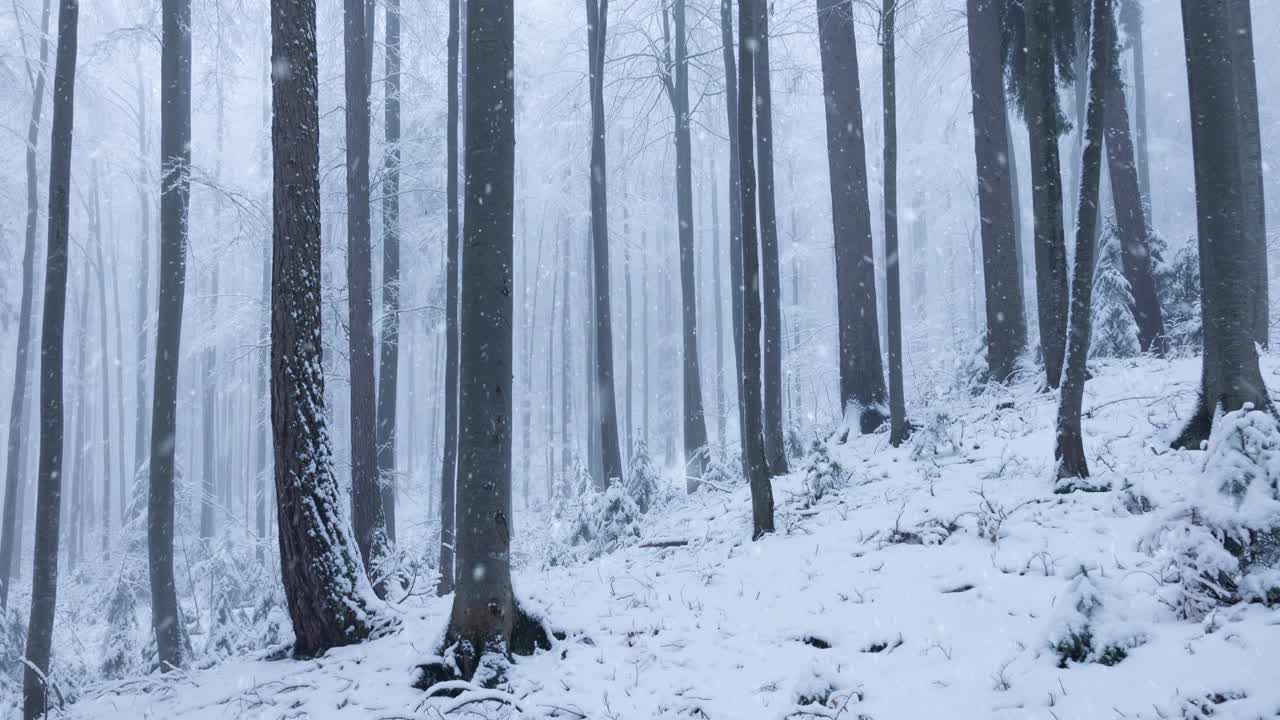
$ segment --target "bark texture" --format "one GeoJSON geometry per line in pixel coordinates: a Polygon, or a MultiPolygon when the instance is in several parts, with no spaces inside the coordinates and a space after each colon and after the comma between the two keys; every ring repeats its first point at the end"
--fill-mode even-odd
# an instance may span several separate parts
{"type": "Polygon", "coordinates": [[[383,253],[382,324],[377,405],[377,463],[385,525],[388,539],[394,543],[396,539],[395,507],[396,491],[395,453],[396,449],[396,418],[399,368],[400,258],[399,196],[400,186],[400,0],[387,0],[385,27],[385,86],[384,119],[386,145],[382,186],[383,253]]]}
{"type": "Polygon", "coordinates": [[[884,0],[881,13],[882,84],[884,140],[883,151],[884,185],[884,234],[886,265],[887,340],[888,348],[890,425],[890,442],[895,447],[900,446],[910,435],[910,425],[906,417],[903,377],[901,298],[897,186],[897,135],[895,34],[896,8],[898,0],[884,0]]]}
{"type": "Polygon", "coordinates": [[[439,595],[444,595],[453,591],[456,576],[455,561],[455,504],[457,459],[458,343],[458,327],[459,197],[458,178],[460,169],[458,156],[460,0],[449,0],[447,119],[446,202],[447,229],[445,267],[446,309],[444,437],[442,454],[441,487],[441,534],[439,595]]]}

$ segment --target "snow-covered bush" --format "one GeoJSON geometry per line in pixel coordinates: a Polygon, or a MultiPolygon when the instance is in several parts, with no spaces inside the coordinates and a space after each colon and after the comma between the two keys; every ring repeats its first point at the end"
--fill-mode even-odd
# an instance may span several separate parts
{"type": "Polygon", "coordinates": [[[1125,594],[1114,586],[1115,581],[1081,567],[1070,580],[1065,595],[1057,599],[1047,638],[1048,644],[1058,656],[1059,667],[1066,668],[1069,663],[1095,662],[1105,665],[1115,665],[1127,657],[1129,650],[1145,643],[1145,633],[1129,616],[1125,603],[1125,594]]]}
{"type": "Polygon", "coordinates": [[[1210,438],[1203,472],[1185,501],[1176,504],[1160,517],[1143,540],[1143,547],[1161,560],[1161,578],[1165,583],[1165,600],[1184,618],[1199,619],[1216,606],[1243,601],[1280,603],[1280,426],[1272,414],[1248,407],[1216,418],[1210,438]]]}
{"type": "Polygon", "coordinates": [[[723,448],[719,449],[709,450],[703,477],[704,482],[717,488],[724,489],[740,484],[744,482],[741,466],[741,454],[730,454],[723,448]]]}
{"type": "Polygon", "coordinates": [[[805,505],[812,505],[834,489],[847,483],[849,475],[840,464],[831,457],[827,444],[822,442],[815,442],[809,456],[804,463],[804,489],[805,505]]]}
{"type": "Polygon", "coordinates": [[[25,653],[27,621],[17,609],[11,605],[0,618],[0,692],[0,697],[9,696],[17,696],[21,694],[24,667],[22,660],[25,653]]]}
{"type": "Polygon", "coordinates": [[[987,338],[984,330],[966,352],[962,352],[956,356],[953,377],[954,390],[973,396],[981,394],[986,388],[991,379],[990,374],[990,369],[987,357],[987,338]]]}
{"type": "Polygon", "coordinates": [[[1202,341],[1201,307],[1200,303],[1201,289],[1198,244],[1194,238],[1189,238],[1168,262],[1157,262],[1156,267],[1156,278],[1164,319],[1165,332],[1171,351],[1177,354],[1200,353],[1202,341]]]}
{"type": "Polygon", "coordinates": [[[638,540],[641,534],[640,525],[641,511],[619,482],[614,480],[599,500],[596,524],[593,535],[593,554],[598,556],[629,545],[638,540]]]}
{"type": "Polygon", "coordinates": [[[1092,336],[1089,349],[1092,358],[1127,358],[1137,356],[1140,351],[1136,322],[1134,316],[1134,301],[1131,287],[1123,272],[1120,241],[1117,229],[1113,224],[1108,223],[1094,277],[1094,287],[1091,310],[1092,336]]]}
{"type": "Polygon", "coordinates": [[[105,679],[119,679],[140,673],[143,669],[144,660],[139,641],[140,632],[138,620],[137,597],[139,589],[133,585],[122,575],[113,586],[106,604],[107,633],[103,643],[100,671],[105,679]]]}
{"type": "Polygon", "coordinates": [[[658,471],[654,466],[645,440],[641,438],[636,441],[631,460],[630,471],[627,475],[624,489],[641,513],[647,513],[658,504],[661,498],[658,471]]]}
{"type": "Polygon", "coordinates": [[[946,409],[936,406],[927,411],[923,422],[910,437],[910,456],[912,460],[919,460],[957,454],[959,446],[954,419],[946,409]]]}

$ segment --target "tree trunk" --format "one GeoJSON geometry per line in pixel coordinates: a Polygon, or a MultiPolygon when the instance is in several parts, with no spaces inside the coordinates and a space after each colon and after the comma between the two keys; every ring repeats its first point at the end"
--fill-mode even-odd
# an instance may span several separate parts
{"type": "Polygon", "coordinates": [[[1067,274],[1063,219],[1063,206],[1058,146],[1059,115],[1053,45],[1053,11],[1049,0],[1025,0],[1027,85],[1025,107],[1030,143],[1033,198],[1037,297],[1041,349],[1048,387],[1056,388],[1061,380],[1067,318],[1067,274]]]}
{"type": "Polygon", "coordinates": [[[184,666],[188,658],[177,600],[173,569],[175,497],[176,408],[185,284],[190,186],[191,124],[191,0],[165,0],[162,11],[161,112],[161,248],[159,310],[157,327],[152,420],[148,525],[149,564],[152,600],[152,621],[162,670],[184,666]]]}
{"type": "Polygon", "coordinates": [[[376,391],[374,372],[372,312],[369,161],[370,153],[370,83],[369,44],[365,0],[345,0],[344,12],[346,155],[347,264],[350,388],[351,491],[352,525],[363,563],[380,597],[385,591],[378,568],[386,553],[386,532],[377,462],[376,391]]]}
{"type": "Polygon", "coordinates": [[[1026,330],[1019,279],[1021,268],[1017,258],[1017,207],[1013,200],[1012,163],[1002,162],[1002,155],[1012,156],[1007,119],[1000,52],[1000,10],[996,0],[967,0],[970,70],[975,138],[975,151],[983,256],[983,275],[986,300],[987,358],[991,380],[1006,383],[1017,369],[1019,357],[1025,348],[1026,330]]]}
{"type": "MultiPolygon", "coordinates": [[[[111,362],[110,343],[108,337],[108,308],[120,306],[107,304],[106,280],[107,271],[104,261],[103,246],[105,242],[101,209],[99,178],[99,161],[95,158],[91,167],[91,185],[90,196],[95,262],[99,309],[99,364],[101,388],[101,418],[102,426],[101,449],[102,494],[97,515],[100,522],[100,549],[104,560],[110,557],[110,528],[111,522],[110,501],[114,462],[112,458],[111,423],[111,405],[119,406],[111,394],[110,365],[115,364],[118,370],[120,364],[111,362]]],[[[118,386],[117,390],[122,395],[124,390],[118,386]]]]}
{"type": "Polygon", "coordinates": [[[1250,250],[1250,281],[1253,285],[1253,312],[1252,329],[1254,341],[1266,348],[1269,343],[1269,285],[1262,149],[1250,0],[1229,0],[1231,53],[1234,70],[1234,115],[1238,118],[1241,170],[1243,179],[1245,238],[1250,250]]]}
{"type": "Polygon", "coordinates": [[[396,404],[398,388],[400,288],[399,168],[400,156],[400,0],[387,0],[385,23],[385,147],[384,177],[382,182],[383,244],[383,318],[380,354],[377,406],[377,459],[384,518],[388,538],[393,544],[396,540],[395,506],[397,481],[395,469],[396,425],[396,404]]]}
{"type": "Polygon", "coordinates": [[[1111,89],[1117,80],[1113,73],[1117,49],[1114,42],[1114,23],[1111,0],[1093,0],[1089,89],[1077,215],[1075,263],[1072,276],[1069,330],[1057,421],[1055,454],[1057,479],[1087,478],[1089,474],[1083,443],[1081,417],[1090,341],[1095,247],[1095,225],[1097,221],[1101,172],[1104,117],[1111,110],[1103,108],[1116,99],[1111,89]]]}
{"type": "Polygon", "coordinates": [[[1249,218],[1242,170],[1245,155],[1235,115],[1238,69],[1233,47],[1233,24],[1229,9],[1224,3],[1204,3],[1197,0],[1182,0],[1182,11],[1190,99],[1202,286],[1201,303],[1204,348],[1201,392],[1196,411],[1173,446],[1194,449],[1207,440],[1216,411],[1233,412],[1248,403],[1261,410],[1270,406],[1255,347],[1256,297],[1252,264],[1256,263],[1256,252],[1248,239],[1249,218]]]}
{"type": "Polygon", "coordinates": [[[573,384],[570,380],[572,373],[572,363],[570,358],[571,330],[569,311],[571,292],[570,264],[572,232],[571,221],[565,220],[561,226],[562,232],[562,247],[559,265],[561,269],[561,284],[563,288],[563,297],[560,310],[560,346],[561,378],[560,383],[561,399],[560,437],[561,441],[559,470],[568,483],[572,460],[572,445],[570,439],[569,419],[572,414],[572,398],[570,389],[573,384]]]}
{"type": "Polygon", "coordinates": [[[283,584],[295,635],[295,653],[304,657],[365,639],[378,622],[377,603],[363,569],[357,547],[342,516],[338,484],[334,474],[326,424],[321,332],[321,249],[319,175],[319,124],[314,0],[272,0],[272,67],[290,67],[290,73],[273,73],[273,110],[272,133],[274,184],[272,298],[272,370],[271,397],[280,556],[283,584]]]}
{"type": "Polygon", "coordinates": [[[219,494],[218,477],[226,475],[226,469],[217,466],[217,386],[215,378],[217,359],[218,287],[216,261],[211,258],[209,262],[210,268],[210,294],[205,304],[206,313],[205,326],[206,340],[201,355],[200,369],[201,403],[201,464],[202,490],[200,498],[200,538],[209,546],[216,535],[215,507],[219,494]]]}
{"type": "Polygon", "coordinates": [[[1148,227],[1152,227],[1152,201],[1150,175],[1150,163],[1148,149],[1148,130],[1147,119],[1145,57],[1143,34],[1143,7],[1140,0],[1124,0],[1121,10],[1122,15],[1126,13],[1131,15],[1125,26],[1132,46],[1133,58],[1133,71],[1135,138],[1139,185],[1143,203],[1143,209],[1148,227]]]}
{"type": "Polygon", "coordinates": [[[742,276],[735,279],[744,287],[741,386],[743,448],[742,453],[743,472],[751,489],[754,540],[774,531],[773,498],[763,438],[761,397],[761,307],[756,215],[756,178],[753,153],[753,108],[755,96],[753,90],[755,50],[759,46],[752,0],[741,0],[739,7],[739,89],[737,121],[742,222],[742,276]]]}
{"type": "Polygon", "coordinates": [[[446,304],[446,335],[444,432],[441,479],[441,538],[439,595],[453,592],[456,576],[454,547],[458,412],[458,336],[459,192],[458,188],[459,164],[458,152],[460,0],[449,0],[448,59],[448,99],[446,180],[447,226],[445,268],[446,304]]]}
{"type": "Polygon", "coordinates": [[[457,667],[463,679],[471,679],[485,653],[512,653],[517,615],[510,574],[510,523],[512,451],[513,301],[512,293],[514,257],[513,222],[515,133],[514,128],[514,14],[511,0],[468,3],[468,56],[477,60],[467,73],[465,120],[466,124],[465,240],[462,261],[460,397],[458,504],[467,510],[458,516],[458,564],[460,569],[445,646],[458,642],[457,667]]]}
{"type": "Polygon", "coordinates": [[[739,106],[737,73],[734,52],[735,45],[733,35],[732,0],[720,0],[720,19],[723,61],[725,73],[725,99],[729,153],[729,209],[730,229],[729,246],[731,286],[732,334],[735,352],[735,366],[733,374],[738,402],[739,433],[746,427],[742,404],[742,386],[743,288],[741,284],[742,272],[742,216],[740,178],[740,152],[737,115],[739,106]]]}
{"type": "MultiPolygon", "coordinates": [[[[147,384],[148,376],[147,349],[149,342],[150,296],[150,271],[153,254],[151,246],[152,213],[151,206],[151,179],[147,163],[150,157],[147,100],[141,59],[136,66],[139,153],[140,163],[137,180],[141,250],[138,262],[140,269],[137,300],[138,324],[135,340],[136,363],[134,477],[132,481],[139,492],[144,478],[148,476],[149,451],[148,436],[150,423],[147,384]]],[[[143,503],[133,501],[130,506],[137,512],[141,511],[143,503]]]]}
{"type": "MultiPolygon", "coordinates": [[[[715,349],[715,410],[717,422],[717,444],[723,449],[728,442],[726,426],[727,420],[725,382],[722,268],[721,233],[718,186],[715,158],[715,154],[711,154],[711,176],[712,248],[711,255],[713,300],[712,305],[714,324],[713,342],[715,349]]],[[[736,199],[732,204],[737,205],[736,199]]]]}
{"type": "Polygon", "coordinates": [[[26,220],[22,270],[22,290],[19,310],[17,343],[7,442],[4,503],[0,531],[0,617],[6,611],[11,577],[14,573],[18,542],[16,527],[23,508],[17,503],[23,471],[20,461],[27,434],[25,410],[29,393],[27,374],[33,309],[34,263],[38,218],[39,186],[36,157],[40,133],[49,41],[48,30],[51,0],[44,0],[42,8],[39,60],[34,66],[27,64],[33,85],[32,108],[28,123],[25,153],[27,194],[26,220]]]}
{"type": "Polygon", "coordinates": [[[900,446],[910,435],[910,425],[906,417],[903,377],[901,300],[897,205],[897,149],[895,39],[896,3],[900,0],[884,0],[881,13],[882,81],[884,137],[883,157],[884,163],[884,230],[887,296],[887,329],[889,380],[889,400],[891,424],[890,441],[894,447],[900,446]]]}
{"type": "Polygon", "coordinates": [[[844,413],[856,412],[862,433],[870,433],[884,423],[886,391],[880,352],[871,225],[854,21],[850,4],[839,0],[817,0],[819,43],[821,51],[832,208],[839,326],[841,408],[844,413]]]}
{"type": "Polygon", "coordinates": [[[61,0],[58,19],[58,39],[53,94],[46,268],[41,343],[40,398],[41,428],[31,605],[25,652],[23,696],[24,720],[33,720],[48,711],[48,689],[44,681],[49,671],[57,588],[58,551],[63,460],[63,351],[67,274],[75,70],[77,51],[78,0],[61,0]]]}
{"type": "Polygon", "coordinates": [[[756,11],[755,33],[760,45],[755,52],[753,70],[756,89],[757,161],[763,303],[763,429],[767,467],[771,476],[781,476],[787,473],[785,445],[783,438],[782,384],[781,380],[782,348],[781,282],[774,180],[773,133],[769,49],[769,2],[765,0],[750,0],[756,11]]]}
{"type": "Polygon", "coordinates": [[[587,0],[592,126],[590,187],[591,191],[591,233],[593,245],[594,273],[596,372],[600,408],[598,416],[602,469],[602,475],[596,478],[597,486],[602,490],[611,479],[623,477],[619,440],[613,365],[612,320],[610,296],[606,146],[605,142],[604,69],[607,33],[608,0],[587,0]]]}
{"type": "Polygon", "coordinates": [[[70,456],[65,476],[71,485],[71,505],[68,513],[70,524],[68,555],[68,568],[73,574],[79,565],[83,549],[85,514],[84,490],[89,474],[85,454],[88,445],[86,428],[87,402],[85,377],[87,370],[85,361],[88,324],[89,281],[86,275],[81,286],[75,312],[76,346],[71,360],[74,364],[75,392],[73,411],[74,424],[70,442],[66,443],[64,451],[70,456]]]}

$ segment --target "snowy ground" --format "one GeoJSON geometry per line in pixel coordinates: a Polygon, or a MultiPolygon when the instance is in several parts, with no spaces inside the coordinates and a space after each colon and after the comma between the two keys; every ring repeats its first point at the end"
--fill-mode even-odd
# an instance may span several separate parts
{"type": "MultiPolygon", "coordinates": [[[[1198,360],[1142,360],[1098,365],[1085,397],[1087,449],[1094,473],[1111,491],[1055,495],[1050,480],[1055,397],[1028,385],[949,404],[950,422],[940,422],[920,407],[917,420],[941,429],[942,448],[913,460],[911,447],[889,448],[886,434],[855,438],[831,451],[848,475],[847,483],[807,508],[802,471],[775,483],[778,534],[751,543],[748,493],[742,486],[677,500],[646,521],[645,540],[682,539],[689,545],[666,549],[630,548],[591,562],[547,568],[535,548],[514,581],[521,599],[567,636],[550,651],[517,660],[505,697],[517,703],[430,698],[412,687],[416,666],[432,655],[444,625],[450,600],[429,598],[416,607],[397,606],[405,621],[399,634],[308,661],[232,660],[208,670],[96,686],[64,714],[74,719],[373,718],[508,717],[613,718],[1088,718],[1277,717],[1280,705],[1280,611],[1247,604],[1220,610],[1202,622],[1179,621],[1162,601],[1159,561],[1138,548],[1162,508],[1175,501],[1200,476],[1204,453],[1170,452],[1166,445],[1193,404],[1198,360]],[[1128,656],[1112,667],[1094,662],[1062,666],[1050,643],[1066,621],[1081,566],[1106,596],[1106,619],[1097,630],[1128,644],[1128,656]],[[1156,509],[1144,513],[1133,500],[1147,497],[1156,509]]],[[[1280,388],[1280,361],[1264,362],[1268,385],[1280,388]]]]}

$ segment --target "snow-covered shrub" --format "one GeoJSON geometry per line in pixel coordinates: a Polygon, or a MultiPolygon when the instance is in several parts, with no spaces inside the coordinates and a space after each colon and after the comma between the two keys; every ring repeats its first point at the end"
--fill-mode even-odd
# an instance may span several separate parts
{"type": "Polygon", "coordinates": [[[13,696],[21,696],[24,666],[22,660],[25,652],[27,621],[15,606],[11,605],[0,618],[0,692],[0,697],[13,696]]]}
{"type": "Polygon", "coordinates": [[[596,524],[593,535],[593,551],[595,555],[605,554],[634,543],[641,536],[640,523],[641,513],[639,508],[619,482],[615,479],[600,498],[596,524]]]}
{"type": "Polygon", "coordinates": [[[1108,223],[1102,242],[1099,260],[1095,269],[1091,314],[1092,330],[1089,350],[1091,358],[1127,358],[1137,356],[1140,351],[1136,322],[1134,316],[1134,301],[1131,287],[1123,272],[1120,241],[1118,231],[1113,224],[1108,223]]]}
{"type": "Polygon", "coordinates": [[[703,481],[708,484],[720,489],[725,489],[740,484],[744,482],[741,466],[741,454],[730,454],[724,448],[709,451],[706,465],[704,469],[703,481]]]}
{"type": "Polygon", "coordinates": [[[792,422],[786,426],[784,437],[784,448],[786,455],[789,459],[800,459],[804,454],[806,444],[804,440],[804,435],[800,427],[797,423],[792,422]]]}
{"type": "Polygon", "coordinates": [[[812,505],[836,488],[847,483],[849,475],[839,463],[831,457],[827,443],[815,442],[809,456],[804,463],[804,493],[806,505],[812,505]]]}
{"type": "Polygon", "coordinates": [[[1171,351],[1177,354],[1199,353],[1202,345],[1201,290],[1198,243],[1194,238],[1189,238],[1168,263],[1157,263],[1157,285],[1162,307],[1165,332],[1171,351]]]}
{"type": "Polygon", "coordinates": [[[910,456],[912,460],[917,460],[953,455],[959,452],[960,443],[956,435],[955,420],[946,409],[935,406],[927,411],[923,422],[910,437],[910,456]]]}
{"type": "Polygon", "coordinates": [[[645,439],[641,438],[636,441],[625,486],[626,493],[638,508],[640,513],[646,513],[657,505],[660,499],[659,475],[651,459],[645,439]]]}
{"type": "Polygon", "coordinates": [[[962,351],[956,356],[953,377],[953,383],[955,390],[973,396],[981,394],[986,388],[991,379],[987,353],[987,338],[984,330],[966,352],[962,351]]]}
{"type": "Polygon", "coordinates": [[[1158,519],[1141,544],[1161,561],[1161,578],[1166,584],[1165,599],[1184,618],[1199,619],[1216,606],[1243,601],[1280,604],[1280,425],[1270,413],[1248,407],[1223,415],[1214,422],[1202,475],[1185,500],[1173,506],[1158,519]]]}
{"type": "Polygon", "coordinates": [[[553,483],[550,503],[552,516],[557,519],[562,519],[572,506],[572,489],[570,479],[567,472],[556,472],[553,483]]]}
{"type": "Polygon", "coordinates": [[[1081,566],[1070,580],[1065,594],[1057,599],[1047,638],[1048,644],[1058,656],[1059,667],[1066,668],[1069,663],[1095,662],[1105,665],[1115,665],[1127,657],[1129,650],[1145,642],[1144,632],[1129,618],[1124,605],[1125,594],[1113,586],[1114,581],[1099,574],[1092,574],[1081,566]]]}
{"type": "Polygon", "coordinates": [[[139,588],[135,587],[122,576],[117,581],[110,592],[106,607],[107,633],[102,646],[102,657],[99,667],[104,679],[119,679],[140,673],[143,669],[143,656],[139,641],[140,630],[138,621],[137,596],[139,588]]]}

